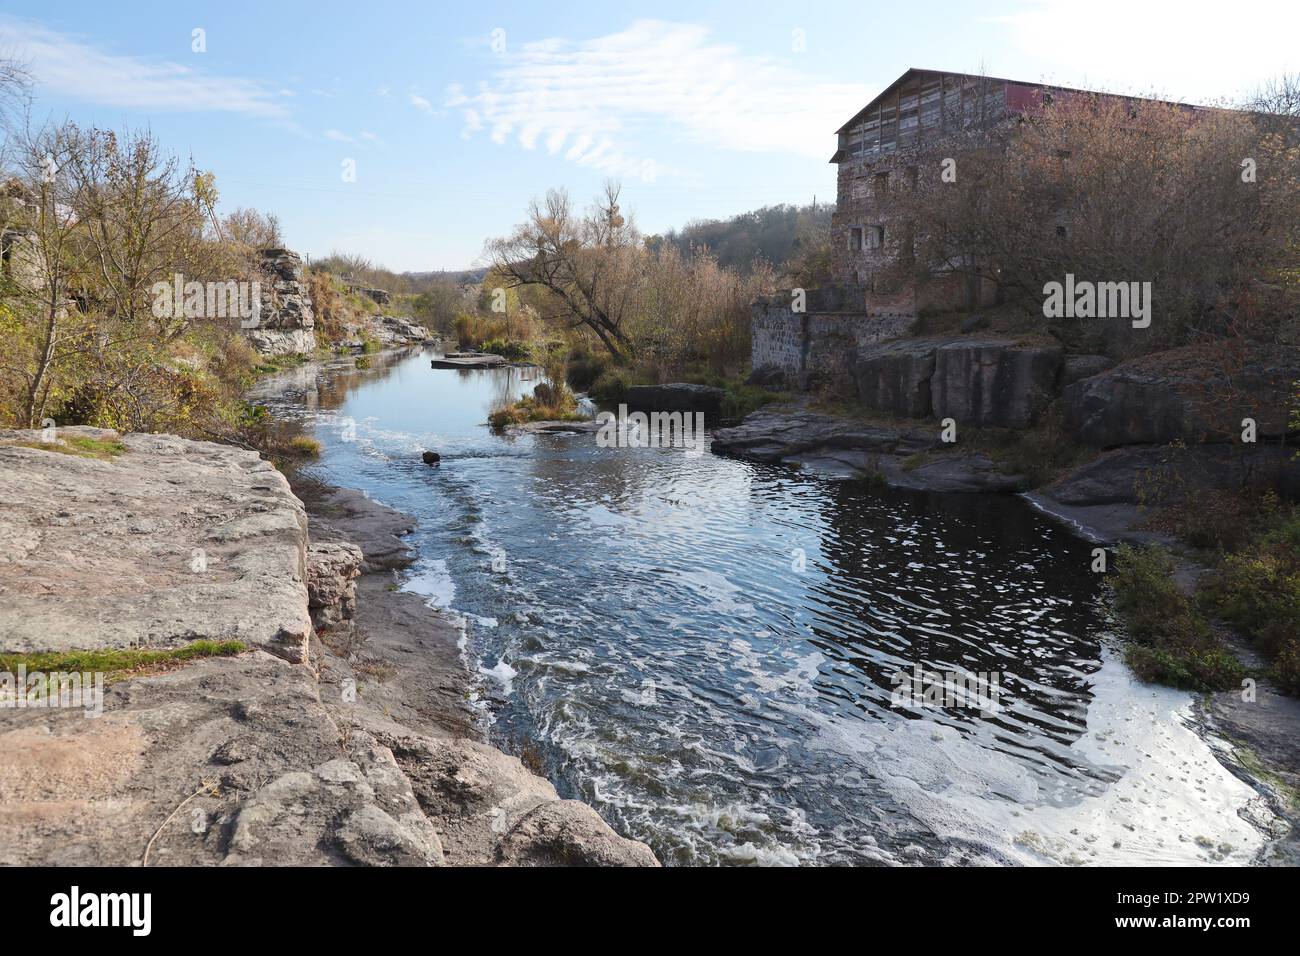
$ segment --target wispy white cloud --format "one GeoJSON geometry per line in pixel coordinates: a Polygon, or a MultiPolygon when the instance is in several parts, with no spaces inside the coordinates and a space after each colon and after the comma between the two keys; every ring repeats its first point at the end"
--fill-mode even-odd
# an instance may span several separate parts
{"type": "Polygon", "coordinates": [[[327,139],[338,142],[355,143],[356,139],[352,136],[342,131],[335,129],[328,129],[323,132],[323,136],[327,139]]]}
{"type": "MultiPolygon", "coordinates": [[[[283,120],[290,114],[280,93],[246,78],[215,75],[200,68],[173,61],[117,54],[25,19],[0,14],[0,33],[5,39],[6,53],[25,63],[42,89],[89,102],[139,109],[196,112],[222,111],[283,120]]],[[[197,65],[202,59],[202,54],[190,54],[197,65]]]]}
{"type": "Polygon", "coordinates": [[[491,57],[500,65],[471,93],[458,83],[447,90],[446,105],[461,111],[465,137],[486,129],[494,142],[504,144],[513,140],[528,151],[540,146],[571,161],[616,175],[652,179],[658,174],[677,171],[640,144],[638,134],[648,122],[663,124],[654,131],[661,152],[665,133],[710,146],[739,151],[789,153],[823,160],[834,149],[831,133],[868,100],[874,91],[865,85],[835,83],[818,76],[816,62],[803,53],[786,56],[746,54],[733,45],[712,40],[707,27],[642,19],[621,32],[583,41],[549,38],[510,48],[491,57]]]}
{"type": "Polygon", "coordinates": [[[434,114],[435,110],[431,102],[426,98],[414,92],[409,95],[409,101],[411,105],[423,112],[430,115],[434,114]]]}

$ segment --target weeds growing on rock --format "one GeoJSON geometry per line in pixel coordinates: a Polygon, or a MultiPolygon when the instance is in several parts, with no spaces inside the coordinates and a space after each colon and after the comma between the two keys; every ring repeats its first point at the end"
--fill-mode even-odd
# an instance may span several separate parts
{"type": "Polygon", "coordinates": [[[232,656],[248,650],[248,646],[241,641],[224,641],[199,640],[177,648],[150,650],[138,648],[121,649],[113,648],[0,655],[0,671],[14,672],[22,665],[29,674],[35,672],[62,672],[103,673],[110,679],[117,679],[141,670],[213,656],[232,656]]]}
{"type": "Polygon", "coordinates": [[[1203,579],[1198,596],[1203,607],[1240,630],[1272,661],[1273,675],[1281,687],[1289,693],[1300,694],[1300,507],[1274,512],[1277,516],[1268,529],[1254,536],[1236,553],[1225,555],[1214,570],[1203,579]]]}
{"type": "Polygon", "coordinates": [[[106,460],[114,458],[126,452],[126,447],[121,441],[107,441],[84,436],[72,436],[64,438],[61,442],[50,443],[36,442],[17,443],[19,446],[87,458],[106,460]]]}
{"type": "Polygon", "coordinates": [[[1116,571],[1109,583],[1114,597],[1114,607],[1125,621],[1132,642],[1126,652],[1126,660],[1141,679],[1186,689],[1204,691],[1226,689],[1240,684],[1245,668],[1215,634],[1193,604],[1180,590],[1174,578],[1174,560],[1166,549],[1152,546],[1139,548],[1121,544],[1117,554],[1116,571]]]}

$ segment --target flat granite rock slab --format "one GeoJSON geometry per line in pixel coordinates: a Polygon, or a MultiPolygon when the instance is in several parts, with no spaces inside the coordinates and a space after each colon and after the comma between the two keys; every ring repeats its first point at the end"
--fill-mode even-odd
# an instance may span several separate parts
{"type": "Polygon", "coordinates": [[[491,353],[448,353],[441,358],[431,359],[431,367],[435,369],[462,368],[478,368],[497,367],[509,364],[507,360],[502,356],[491,353]]]}
{"type": "Polygon", "coordinates": [[[40,443],[40,431],[0,431],[0,652],[31,652],[148,646],[171,647],[198,639],[239,640],[294,662],[304,661],[310,629],[305,579],[306,515],[282,474],[252,451],[163,435],[126,434],[85,427],[66,427],[57,431],[59,441],[78,437],[121,442],[125,450],[115,456],[98,458],[28,446],[40,443]]]}

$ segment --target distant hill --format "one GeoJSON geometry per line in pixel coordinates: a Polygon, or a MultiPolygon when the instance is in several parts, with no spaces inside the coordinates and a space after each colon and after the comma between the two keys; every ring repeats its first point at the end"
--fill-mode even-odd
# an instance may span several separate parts
{"type": "Polygon", "coordinates": [[[677,246],[685,256],[697,249],[705,246],[723,266],[747,272],[756,260],[763,259],[780,268],[790,262],[808,241],[824,241],[828,238],[833,204],[798,206],[782,204],[769,206],[721,220],[693,220],[679,230],[671,230],[660,237],[652,237],[651,242],[665,242],[677,246]]]}
{"type": "Polygon", "coordinates": [[[472,285],[481,283],[488,269],[484,268],[457,270],[410,271],[400,274],[419,287],[431,282],[449,282],[459,285],[472,285]]]}

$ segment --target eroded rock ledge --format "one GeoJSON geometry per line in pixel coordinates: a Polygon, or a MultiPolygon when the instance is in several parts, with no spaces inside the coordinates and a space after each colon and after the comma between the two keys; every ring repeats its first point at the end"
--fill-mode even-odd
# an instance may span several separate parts
{"type": "Polygon", "coordinates": [[[938,429],[918,423],[915,428],[858,422],[787,406],[767,406],[747,416],[738,426],[714,431],[711,448],[716,453],[757,462],[792,464],[814,471],[847,476],[870,474],[880,476],[890,487],[943,492],[1015,492],[1028,486],[1024,476],[1007,472],[985,454],[953,451],[941,441],[938,429]]]}
{"type": "Polygon", "coordinates": [[[310,544],[307,511],[281,475],[254,454],[197,441],[60,428],[59,439],[121,440],[121,453],[98,459],[40,448],[39,432],[0,432],[0,653],[134,646],[181,646],[198,638],[245,641],[250,650],[111,678],[101,716],[88,720],[81,708],[0,709],[0,865],[657,865],[647,846],[619,836],[587,805],[559,799],[552,785],[480,739],[465,705],[467,675],[457,647],[460,631],[425,607],[417,595],[392,590],[392,568],[410,560],[400,540],[410,520],[354,493],[316,489],[324,543],[310,544]]]}

